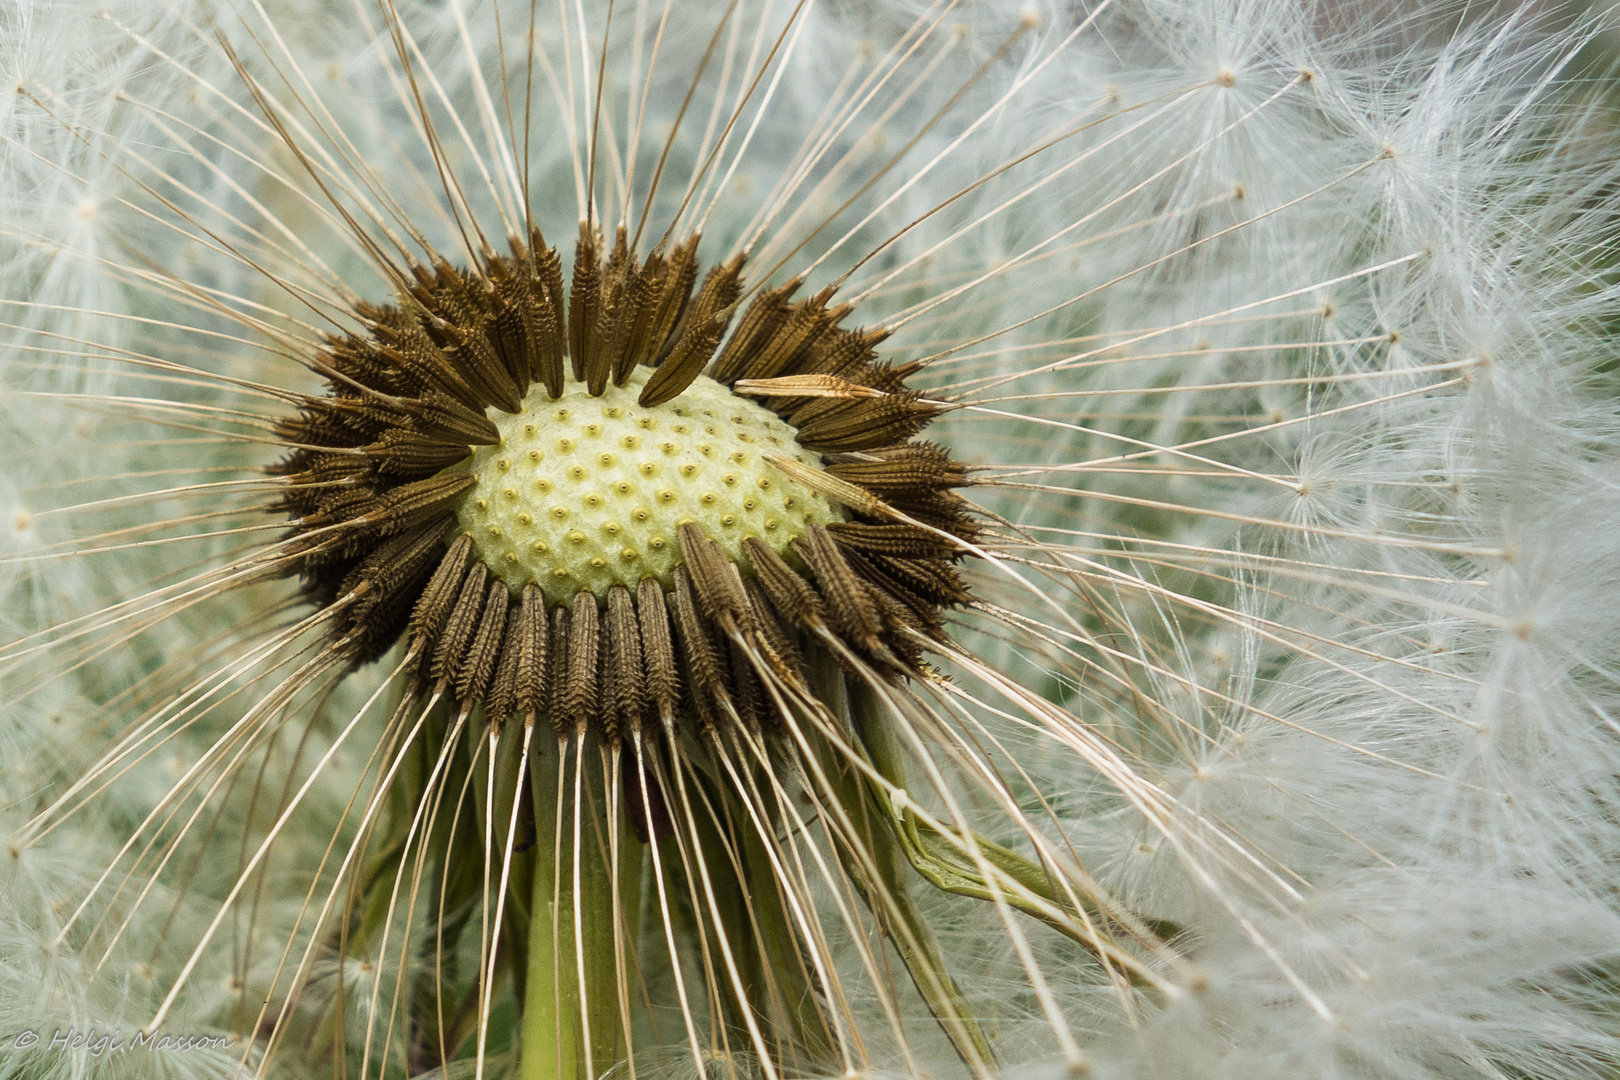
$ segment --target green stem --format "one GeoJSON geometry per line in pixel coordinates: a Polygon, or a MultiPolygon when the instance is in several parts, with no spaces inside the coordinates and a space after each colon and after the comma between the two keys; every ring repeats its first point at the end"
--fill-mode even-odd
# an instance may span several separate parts
{"type": "Polygon", "coordinates": [[[625,1039],[619,1009],[620,972],[614,946],[615,895],[610,830],[615,831],[621,851],[626,843],[622,807],[618,807],[617,820],[609,822],[604,757],[593,739],[577,744],[578,766],[584,770],[578,857],[578,895],[584,963],[576,969],[576,984],[583,972],[583,991],[590,1032],[590,1065],[598,1077],[623,1060],[625,1039]]]}
{"type": "Polygon", "coordinates": [[[803,1069],[813,1072],[830,1072],[836,1061],[836,1050],[828,1023],[818,1004],[816,988],[807,965],[797,944],[782,887],[772,872],[770,858],[759,832],[745,824],[739,830],[746,873],[754,884],[750,902],[753,913],[753,931],[771,991],[771,1016],[785,1018],[786,1026],[778,1020],[772,1027],[786,1027],[794,1036],[795,1047],[804,1053],[803,1069]]]}
{"type": "MultiPolygon", "coordinates": [[[[909,861],[887,821],[888,813],[855,767],[829,746],[823,753],[843,811],[858,833],[849,840],[863,849],[859,853],[839,844],[839,858],[884,932],[898,952],[923,1000],[959,1055],[975,1074],[986,1075],[997,1063],[989,1039],[949,971],[931,925],[912,899],[904,870],[909,861]]],[[[825,653],[820,654],[812,672],[821,699],[848,719],[850,715],[849,689],[840,670],[825,653]]]]}
{"type": "MultiPolygon", "coordinates": [[[[527,967],[522,1021],[521,1080],[593,1080],[623,1062],[628,1054],[621,1006],[619,956],[634,950],[634,938],[626,935],[615,951],[613,926],[618,915],[611,862],[609,829],[616,830],[620,854],[620,889],[637,886],[637,873],[625,873],[625,859],[639,867],[640,850],[625,828],[622,805],[614,821],[609,823],[604,774],[593,738],[574,739],[563,754],[557,740],[548,733],[536,733],[530,766],[536,832],[527,934],[527,967]]],[[[617,904],[634,905],[636,897],[620,895],[617,904]]]]}
{"type": "Polygon", "coordinates": [[[577,1028],[579,1013],[571,960],[572,927],[571,898],[561,890],[559,856],[564,855],[558,833],[558,786],[562,768],[558,742],[547,732],[537,732],[531,762],[536,839],[528,940],[528,966],[522,1028],[520,1076],[523,1080],[575,1080],[584,1065],[579,1057],[577,1028]]]}

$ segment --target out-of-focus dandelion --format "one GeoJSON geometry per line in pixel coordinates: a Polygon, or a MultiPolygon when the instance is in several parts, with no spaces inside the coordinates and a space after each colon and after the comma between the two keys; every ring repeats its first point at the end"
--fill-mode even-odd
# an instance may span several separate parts
{"type": "Polygon", "coordinates": [[[1383,23],[1288,3],[1053,6],[575,3],[266,4],[22,8],[7,16],[3,173],[5,447],[4,870],[0,1075],[729,1076],[996,1074],[1039,1064],[1076,1073],[1190,1076],[1597,1076],[1616,1064],[1616,562],[1609,133],[1563,70],[1581,40],[1524,20],[1472,21],[1450,8],[1383,23]]]}

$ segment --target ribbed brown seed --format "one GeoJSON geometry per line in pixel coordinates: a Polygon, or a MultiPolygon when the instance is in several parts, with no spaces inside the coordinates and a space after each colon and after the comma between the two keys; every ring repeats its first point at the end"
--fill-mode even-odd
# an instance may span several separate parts
{"type": "Polygon", "coordinates": [[[612,348],[613,324],[622,305],[616,289],[604,297],[599,306],[599,320],[602,324],[597,333],[591,335],[586,345],[586,389],[591,396],[598,397],[604,393],[611,378],[614,366],[614,355],[612,348]]]}
{"type": "Polygon", "coordinates": [[[600,305],[600,268],[598,260],[598,240],[592,235],[588,226],[582,222],[576,248],[568,311],[568,332],[570,363],[574,379],[583,383],[586,377],[587,362],[600,305]]]}
{"type": "Polygon", "coordinates": [[[706,366],[726,328],[730,310],[741,290],[740,273],[744,257],[739,255],[708,273],[696,300],[691,303],[676,332],[678,339],[672,350],[663,358],[638,397],[638,403],[644,407],[653,407],[673,399],[685,390],[706,366]]]}
{"type": "Polygon", "coordinates": [[[407,624],[410,611],[434,567],[434,561],[442,551],[442,536],[451,522],[447,520],[429,523],[389,541],[373,552],[345,578],[336,591],[337,595],[344,595],[364,582],[370,587],[344,613],[347,655],[360,662],[374,659],[391,646],[407,624]]]}
{"type": "Polygon", "coordinates": [[[821,452],[855,451],[887,446],[909,438],[924,428],[939,412],[937,407],[921,402],[915,392],[907,391],[881,397],[840,402],[840,408],[805,424],[799,431],[798,442],[807,448],[821,452]]]}
{"type": "MultiPolygon", "coordinates": [[[[953,567],[943,560],[906,559],[870,553],[861,555],[866,564],[888,577],[903,583],[906,587],[936,606],[949,606],[967,603],[971,598],[971,593],[953,567]]],[[[847,552],[852,557],[856,552],[847,552]]]]}
{"type": "Polygon", "coordinates": [[[868,584],[869,599],[878,611],[888,634],[885,640],[886,651],[878,657],[888,664],[896,664],[901,671],[915,672],[922,668],[922,651],[915,639],[908,631],[917,630],[927,633],[926,621],[921,624],[913,616],[911,609],[895,595],[875,584],[868,584]]]}
{"type": "Polygon", "coordinates": [[[833,460],[823,466],[829,474],[859,485],[884,497],[900,493],[931,492],[964,486],[969,482],[962,464],[953,460],[943,448],[930,444],[917,444],[870,452],[867,456],[879,460],[833,460]]]}
{"type": "Polygon", "coordinates": [[[519,639],[522,633],[522,608],[516,604],[508,608],[499,659],[485,708],[486,719],[498,730],[512,715],[516,705],[518,676],[521,654],[519,639]]]}
{"type": "Polygon", "coordinates": [[[712,701],[726,696],[723,668],[693,594],[690,578],[684,567],[677,567],[674,573],[675,589],[672,595],[674,606],[674,626],[677,632],[680,650],[700,725],[706,730],[713,730],[715,719],[712,701]]]}
{"type": "Polygon", "coordinates": [[[549,683],[548,659],[550,640],[543,595],[539,587],[531,582],[524,587],[518,612],[517,637],[508,639],[508,649],[516,651],[518,658],[513,708],[528,722],[547,710],[549,683]]]}
{"type": "Polygon", "coordinates": [[[438,438],[401,428],[396,428],[383,433],[380,439],[364,448],[367,455],[376,461],[379,474],[385,476],[410,477],[422,477],[430,475],[459,462],[471,453],[467,444],[446,442],[438,438]]]}
{"type": "Polygon", "coordinates": [[[810,372],[849,377],[860,367],[876,359],[876,347],[891,336],[892,331],[882,327],[835,331],[819,340],[806,369],[810,372]]]}
{"type": "Polygon", "coordinates": [[[970,541],[979,534],[979,527],[970,515],[971,509],[967,502],[952,491],[927,493],[924,497],[915,498],[898,494],[890,500],[891,505],[902,510],[912,519],[965,541],[970,541]]]}
{"type": "Polygon", "coordinates": [[[489,321],[487,316],[469,311],[458,314],[458,322],[434,315],[429,323],[431,330],[442,340],[447,357],[455,364],[462,377],[480,398],[508,413],[516,413],[521,406],[522,395],[488,339],[489,321]]]}
{"type": "MultiPolygon", "coordinates": [[[[904,392],[905,388],[902,382],[892,379],[890,369],[885,365],[858,362],[848,369],[839,372],[837,376],[856,384],[887,394],[904,392]]],[[[847,399],[821,398],[812,399],[784,415],[788,422],[798,429],[810,426],[816,421],[839,414],[851,405],[847,399]]]]}
{"type": "Polygon", "coordinates": [[[379,519],[380,535],[388,536],[404,530],[446,507],[460,494],[476,482],[473,476],[466,474],[449,474],[407,484],[379,495],[379,508],[375,513],[379,519]]]}
{"type": "Polygon", "coordinates": [[[457,700],[462,704],[482,702],[488,693],[499,659],[507,617],[509,590],[499,578],[494,578],[490,583],[476,633],[459,663],[455,673],[455,689],[457,700]]]}
{"type": "Polygon", "coordinates": [[[428,391],[422,397],[405,401],[399,406],[413,417],[414,426],[425,434],[437,436],[471,445],[492,445],[500,441],[499,429],[481,411],[475,412],[448,395],[438,391],[428,391]]]}
{"type": "Polygon", "coordinates": [[[628,591],[622,586],[616,586],[609,592],[606,623],[607,653],[604,664],[606,686],[603,733],[610,745],[618,742],[622,733],[639,726],[646,713],[647,701],[639,626],[634,604],[628,591]]]}
{"type": "Polygon", "coordinates": [[[531,376],[545,386],[553,400],[562,394],[565,381],[563,350],[565,312],[562,289],[560,256],[553,248],[536,249],[534,268],[537,291],[533,294],[534,310],[533,314],[538,330],[538,344],[531,354],[531,376]]]}
{"type": "Polygon", "coordinates": [[[897,393],[905,390],[907,380],[920,371],[924,365],[920,360],[897,364],[885,361],[867,363],[861,366],[858,372],[852,375],[868,386],[886,393],[897,393]]]}
{"type": "Polygon", "coordinates": [[[766,651],[768,660],[777,675],[791,683],[802,684],[804,671],[802,658],[796,644],[782,625],[767,595],[757,582],[750,580],[745,583],[757,636],[757,641],[766,651]]]}
{"type": "Polygon", "coordinates": [[[662,588],[656,579],[646,577],[638,585],[636,605],[641,638],[643,660],[646,667],[645,687],[651,707],[658,718],[674,719],[680,698],[681,681],[675,656],[670,624],[662,588]]]}
{"type": "Polygon", "coordinates": [[[803,538],[793,541],[790,547],[811,569],[830,616],[841,634],[870,654],[881,649],[881,618],[867,594],[863,583],[846,561],[824,528],[811,524],[803,538]]]}
{"type": "Polygon", "coordinates": [[[452,683],[461,660],[470,646],[477,631],[487,595],[486,588],[488,569],[481,561],[475,561],[462,582],[456,602],[435,645],[429,670],[430,681],[436,686],[446,686],[452,683]]]}
{"type": "Polygon", "coordinates": [[[417,601],[410,618],[413,628],[413,648],[419,652],[419,663],[429,658],[460,591],[461,584],[467,570],[467,562],[472,549],[472,537],[463,533],[449,547],[417,601]]]}
{"type": "Polygon", "coordinates": [[[392,311],[387,313],[387,319],[374,325],[373,332],[384,347],[382,353],[384,359],[404,369],[424,386],[444,393],[468,407],[482,411],[486,402],[460,374],[452,362],[417,321],[417,312],[392,311]]]}
{"type": "Polygon", "coordinates": [[[597,698],[591,718],[591,728],[603,742],[611,745],[619,741],[617,718],[613,712],[613,693],[610,683],[609,662],[610,651],[608,622],[604,612],[599,611],[597,620],[598,632],[597,667],[596,678],[597,698]]]}
{"type": "Polygon", "coordinates": [[[510,379],[517,385],[527,387],[531,379],[529,356],[531,336],[531,318],[525,314],[531,307],[528,298],[531,282],[521,266],[496,257],[486,263],[485,276],[491,284],[493,312],[490,328],[490,340],[510,379]]]}
{"type": "Polygon", "coordinates": [[[321,529],[319,534],[306,531],[301,539],[309,544],[330,546],[335,538],[327,527],[349,522],[355,518],[380,511],[383,507],[376,494],[376,477],[361,474],[344,480],[313,485],[311,490],[289,490],[284,502],[287,508],[299,508],[304,511],[294,524],[306,530],[321,529]]]}
{"type": "Polygon", "coordinates": [[[738,718],[748,730],[762,730],[762,715],[766,699],[751,660],[743,645],[734,640],[727,640],[726,652],[729,656],[729,701],[738,718]]]}
{"type": "MultiPolygon", "coordinates": [[[[478,368],[493,389],[492,404],[510,414],[520,410],[528,385],[526,357],[520,352],[521,341],[512,342],[520,370],[515,373],[502,348],[503,330],[503,311],[498,309],[473,318],[463,332],[463,348],[477,360],[478,368]]],[[[488,298],[492,304],[498,302],[498,298],[492,295],[488,298]]]]}
{"type": "Polygon", "coordinates": [[[549,659],[546,676],[548,711],[553,727],[559,735],[573,735],[572,725],[564,720],[560,706],[568,691],[570,620],[568,609],[560,605],[552,610],[549,640],[549,659]]]}
{"type": "Polygon", "coordinates": [[[857,550],[909,559],[949,559],[960,556],[960,548],[937,534],[915,526],[903,524],[874,524],[859,522],[837,522],[826,526],[840,546],[857,550]]]}
{"type": "Polygon", "coordinates": [[[576,731],[591,725],[597,720],[600,705],[599,676],[600,635],[597,602],[593,594],[582,590],[576,597],[572,606],[568,629],[568,651],[563,693],[554,703],[553,718],[561,731],[576,731]]]}
{"type": "MultiPolygon", "coordinates": [[[[770,402],[771,407],[776,410],[781,417],[796,429],[802,429],[818,419],[834,414],[847,406],[849,399],[826,397],[803,399],[782,399],[770,402]]],[[[866,385],[858,380],[849,380],[858,385],[866,385]]]]}
{"type": "MultiPolygon", "coordinates": [[[[818,339],[799,365],[798,373],[829,375],[862,385],[867,385],[859,376],[861,366],[876,356],[875,345],[888,337],[890,332],[881,328],[846,330],[833,326],[818,339]]],[[[770,407],[796,428],[811,419],[837,407],[840,400],[831,398],[781,398],[770,401],[770,407]]]]}
{"type": "Polygon", "coordinates": [[[491,326],[491,340],[510,378],[517,384],[526,388],[532,380],[529,361],[530,339],[521,311],[523,307],[504,296],[498,298],[497,310],[491,326]]]}
{"type": "Polygon", "coordinates": [[[825,613],[821,598],[811,584],[788,566],[772,548],[756,538],[748,538],[744,543],[744,548],[756,573],[757,579],[774,607],[793,625],[813,631],[825,624],[825,613]]]}
{"type": "MultiPolygon", "coordinates": [[[[619,358],[634,322],[637,285],[642,272],[638,260],[629,253],[625,229],[621,225],[617,230],[611,256],[602,275],[602,303],[595,332],[597,356],[602,368],[603,388],[615,375],[619,358]]],[[[594,385],[594,380],[588,379],[588,384],[594,385]]]]}
{"type": "Polygon", "coordinates": [[[778,287],[760,292],[751,302],[716,363],[713,378],[728,386],[743,374],[753,359],[767,347],[774,336],[789,318],[790,310],[787,302],[802,284],[803,279],[797,277],[778,287]]]}
{"type": "Polygon", "coordinates": [[[612,377],[615,385],[623,385],[638,364],[654,322],[668,266],[660,253],[653,252],[634,274],[625,302],[616,319],[610,350],[613,366],[612,377]]]}
{"type": "Polygon", "coordinates": [[[637,403],[648,408],[655,407],[673,399],[686,390],[703,370],[713,353],[723,332],[723,324],[717,319],[706,319],[701,324],[689,328],[679,341],[674,350],[654,372],[642,389],[637,403]]]}
{"type": "Polygon", "coordinates": [[[452,291],[457,271],[441,258],[434,258],[432,267],[413,260],[409,263],[408,270],[416,282],[408,287],[408,292],[426,307],[462,306],[452,291]]]}
{"type": "Polygon", "coordinates": [[[770,378],[788,371],[798,371],[817,341],[833,326],[853,310],[847,303],[828,310],[826,306],[835,289],[830,286],[803,302],[793,306],[788,318],[758,354],[749,361],[739,377],[756,378],[770,378]]]}
{"type": "MultiPolygon", "coordinates": [[[[658,311],[654,312],[653,329],[650,339],[651,355],[641,363],[650,363],[680,324],[680,317],[684,316],[688,304],[692,302],[692,291],[698,284],[698,238],[694,234],[683,243],[679,243],[669,257],[669,271],[664,277],[664,287],[658,297],[658,311]]],[[[716,305],[716,311],[731,306],[732,300],[716,305]]],[[[743,269],[739,258],[734,269],[743,269]]]]}
{"type": "MultiPolygon", "coordinates": [[[[369,463],[364,458],[347,454],[301,452],[298,456],[270,469],[273,474],[284,475],[294,485],[319,485],[318,491],[333,492],[334,485],[364,477],[369,473],[369,463]]],[[[290,490],[286,498],[308,498],[309,494],[290,490]]]]}
{"type": "Polygon", "coordinates": [[[278,422],[275,428],[275,435],[286,443],[310,446],[343,447],[366,441],[379,427],[367,414],[364,404],[356,398],[306,398],[300,405],[298,414],[278,422]]]}
{"type": "MultiPolygon", "coordinates": [[[[308,529],[325,527],[380,508],[374,490],[375,478],[364,458],[356,458],[362,465],[362,472],[338,474],[335,466],[325,461],[312,461],[320,479],[302,480],[307,473],[296,473],[290,477],[296,482],[284,490],[281,507],[297,512],[302,511],[301,518],[292,524],[308,529]]],[[[312,538],[318,542],[326,542],[330,537],[312,538]]]]}
{"type": "Polygon", "coordinates": [[[609,261],[598,277],[598,302],[594,322],[588,329],[589,337],[585,344],[585,380],[590,396],[601,396],[613,373],[616,359],[615,342],[622,348],[623,335],[616,333],[616,327],[628,303],[634,272],[633,260],[629,257],[625,228],[620,226],[609,261]]]}
{"type": "Polygon", "coordinates": [[[366,612],[378,605],[383,597],[391,593],[426,570],[440,550],[441,541],[449,519],[441,522],[430,521],[390,539],[369,553],[343,580],[338,594],[347,595],[365,585],[368,590],[348,609],[347,618],[357,623],[363,621],[366,612]]]}
{"type": "Polygon", "coordinates": [[[688,326],[697,324],[707,319],[721,319],[724,324],[728,324],[733,310],[741,296],[743,287],[741,271],[747,260],[746,253],[738,253],[725,263],[712,268],[706,275],[696,298],[687,308],[681,321],[676,325],[675,332],[679,336],[688,326]]]}
{"type": "Polygon", "coordinates": [[[517,269],[518,274],[533,275],[534,260],[547,249],[540,228],[531,226],[531,232],[528,240],[515,233],[509,234],[508,239],[512,263],[517,269]]]}
{"type": "MultiPolygon", "coordinates": [[[[414,381],[409,373],[389,363],[376,342],[355,336],[343,337],[330,335],[324,340],[325,348],[318,360],[338,372],[364,384],[390,393],[415,393],[422,389],[421,384],[414,381]]],[[[363,303],[356,308],[356,319],[368,330],[376,325],[384,313],[384,309],[363,303]]],[[[331,380],[332,388],[339,393],[348,392],[349,386],[341,380],[331,380]]]]}
{"type": "Polygon", "coordinates": [[[679,527],[677,533],[679,546],[703,611],[726,634],[734,633],[748,626],[749,616],[747,601],[731,563],[717,545],[707,539],[695,524],[688,523],[679,527]]]}
{"type": "MultiPolygon", "coordinates": [[[[369,482],[364,480],[359,485],[329,486],[314,493],[314,513],[307,513],[297,524],[306,528],[323,528],[367,515],[381,513],[382,506],[369,482]]],[[[312,536],[307,538],[311,543],[330,544],[333,538],[329,536],[312,536]]],[[[378,518],[367,524],[375,525],[378,518]]]]}
{"type": "Polygon", "coordinates": [[[332,397],[307,400],[300,405],[299,414],[278,423],[275,430],[277,437],[289,444],[299,444],[303,447],[351,447],[368,442],[387,430],[407,424],[402,417],[353,397],[332,397]]]}
{"type": "MultiPolygon", "coordinates": [[[[939,603],[929,598],[923,590],[916,587],[916,576],[908,572],[897,574],[890,572],[895,561],[890,560],[888,565],[880,566],[876,561],[882,557],[868,557],[855,552],[845,552],[846,560],[868,586],[868,596],[881,607],[887,602],[895,606],[886,608],[885,622],[899,621],[900,625],[921,631],[931,636],[939,636],[945,622],[939,611],[939,603]]],[[[926,564],[907,562],[905,566],[914,567],[926,564]]]]}
{"type": "Polygon", "coordinates": [[[649,328],[643,338],[638,336],[634,364],[653,365],[666,348],[674,345],[672,338],[691,299],[698,269],[696,255],[698,237],[694,235],[685,242],[677,244],[669,258],[667,269],[662,277],[658,300],[648,319],[649,328]]]}

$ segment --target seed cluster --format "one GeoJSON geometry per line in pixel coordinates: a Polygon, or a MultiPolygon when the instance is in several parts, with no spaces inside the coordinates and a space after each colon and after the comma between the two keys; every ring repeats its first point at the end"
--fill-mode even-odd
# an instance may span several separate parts
{"type": "Polygon", "coordinates": [[[850,307],[833,304],[831,287],[797,302],[798,279],[743,300],[742,255],[709,270],[699,287],[696,236],[638,260],[621,228],[610,251],[583,226],[566,294],[557,253],[535,232],[469,272],[440,259],[401,272],[397,304],[356,308],[360,332],[330,338],[314,363],[329,385],[277,428],[291,452],[278,467],[292,530],[287,573],[301,574],[309,597],[329,610],[334,647],[357,662],[376,657],[410,627],[412,660],[424,685],[496,721],[547,716],[561,731],[590,727],[609,739],[648,720],[769,723],[762,677],[802,685],[801,642],[817,639],[846,665],[865,665],[892,676],[919,672],[922,642],[943,636],[942,608],[969,599],[954,567],[975,527],[955,489],[968,480],[942,448],[912,440],[940,409],[904,386],[911,369],[878,362],[875,347],[887,333],[840,327],[850,307]]]}

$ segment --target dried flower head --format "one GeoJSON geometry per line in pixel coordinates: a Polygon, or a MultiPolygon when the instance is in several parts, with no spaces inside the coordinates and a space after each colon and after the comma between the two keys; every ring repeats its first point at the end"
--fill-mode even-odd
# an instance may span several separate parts
{"type": "Polygon", "coordinates": [[[789,631],[805,634],[857,674],[922,675],[920,643],[944,633],[938,609],[970,598],[953,567],[974,531],[953,488],[966,482],[962,467],[940,447],[909,441],[940,409],[904,387],[905,372],[877,362],[873,345],[886,335],[840,328],[849,306],[829,308],[833,286],[794,304],[799,281],[759,292],[727,333],[744,295],[741,254],[707,274],[697,294],[697,237],[641,260],[630,253],[623,226],[606,261],[588,225],[576,247],[571,289],[564,295],[559,259],[535,230],[477,273],[458,271],[433,251],[432,264],[382,268],[400,282],[400,305],[354,312],[369,333],[335,338],[310,367],[327,374],[329,394],[299,400],[299,415],[276,429],[292,453],[276,470],[288,483],[278,502],[293,515],[288,572],[302,574],[310,597],[330,611],[334,651],[370,661],[412,626],[411,661],[434,691],[501,724],[516,709],[528,724],[543,713],[568,734],[588,726],[611,745],[649,720],[672,729],[677,717],[758,726],[776,694],[804,687],[804,670],[789,631]],[[751,668],[782,682],[764,696],[751,668]],[[767,411],[736,390],[770,401],[767,411]]]}

